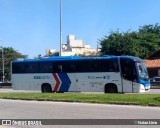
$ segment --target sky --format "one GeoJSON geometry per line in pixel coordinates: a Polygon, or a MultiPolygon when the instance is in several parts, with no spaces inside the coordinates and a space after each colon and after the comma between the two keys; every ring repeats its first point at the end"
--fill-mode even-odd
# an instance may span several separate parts
{"type": "MultiPolygon", "coordinates": [[[[129,30],[134,31],[138,31],[139,27],[146,25],[160,23],[160,0],[62,0],[62,42],[65,43],[67,42],[67,36],[70,34],[75,35],[78,40],[84,40],[85,44],[91,45],[91,47],[96,48],[99,43],[99,40],[110,34],[110,32],[118,30],[121,32],[126,32],[129,30]]],[[[45,55],[46,49],[60,49],[60,0],[0,0],[0,46],[5,47],[12,47],[17,51],[31,58],[37,57],[40,53],[43,57],[45,55]]]]}

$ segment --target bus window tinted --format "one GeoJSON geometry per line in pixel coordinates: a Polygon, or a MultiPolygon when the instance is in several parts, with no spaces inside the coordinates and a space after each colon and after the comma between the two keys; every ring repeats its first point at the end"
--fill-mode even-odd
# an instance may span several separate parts
{"type": "Polygon", "coordinates": [[[25,72],[28,73],[37,73],[38,71],[38,63],[32,63],[34,62],[30,63],[26,63],[25,66],[25,72]]]}
{"type": "Polygon", "coordinates": [[[106,72],[118,72],[119,70],[118,63],[117,59],[111,59],[109,60],[102,60],[101,65],[101,71],[106,72]]]}
{"type": "Polygon", "coordinates": [[[39,63],[39,72],[42,73],[51,73],[53,70],[53,66],[51,62],[43,62],[39,63]]]}
{"type": "Polygon", "coordinates": [[[25,73],[25,64],[23,63],[13,63],[12,66],[12,73],[25,73]]]}
{"type": "Polygon", "coordinates": [[[122,75],[125,79],[133,81],[135,78],[135,66],[133,61],[128,59],[121,59],[121,65],[122,75]]]}

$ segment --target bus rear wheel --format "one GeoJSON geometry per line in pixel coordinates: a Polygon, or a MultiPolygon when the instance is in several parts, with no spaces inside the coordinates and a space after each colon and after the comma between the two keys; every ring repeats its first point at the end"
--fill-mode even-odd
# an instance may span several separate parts
{"type": "Polygon", "coordinates": [[[52,92],[51,85],[49,84],[43,84],[41,89],[43,93],[48,93],[52,92]]]}
{"type": "Polygon", "coordinates": [[[114,84],[108,84],[106,85],[105,86],[105,93],[117,93],[118,91],[117,86],[114,84]]]}

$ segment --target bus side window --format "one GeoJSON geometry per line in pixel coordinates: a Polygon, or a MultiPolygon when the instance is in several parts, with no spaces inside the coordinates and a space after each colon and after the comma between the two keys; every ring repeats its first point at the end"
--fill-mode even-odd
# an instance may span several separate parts
{"type": "Polygon", "coordinates": [[[26,72],[25,63],[21,63],[17,64],[13,64],[12,67],[13,70],[12,71],[13,74],[16,73],[14,74],[19,73],[25,73],[26,72]]]}
{"type": "Polygon", "coordinates": [[[60,73],[62,72],[62,65],[57,65],[57,72],[60,73]]]}
{"type": "Polygon", "coordinates": [[[133,81],[135,80],[135,69],[133,61],[126,59],[121,59],[121,65],[122,75],[125,79],[133,81]]]}
{"type": "Polygon", "coordinates": [[[43,62],[39,63],[39,73],[51,73],[53,69],[52,68],[52,63],[50,62],[43,62]]]}
{"type": "Polygon", "coordinates": [[[62,71],[62,63],[58,62],[53,62],[52,65],[53,69],[52,67],[52,72],[55,73],[61,73],[62,71]]]}
{"type": "Polygon", "coordinates": [[[101,71],[106,72],[118,72],[119,70],[118,63],[117,59],[107,59],[109,60],[105,59],[107,60],[102,60],[101,63],[101,71]]]}
{"type": "Polygon", "coordinates": [[[72,73],[76,72],[76,63],[73,61],[65,61],[67,62],[62,62],[60,66],[59,64],[58,70],[61,72],[66,73],[72,73]]]}
{"type": "Polygon", "coordinates": [[[38,63],[34,63],[30,62],[32,63],[26,63],[26,73],[34,73],[38,72],[38,63]]]}
{"type": "Polygon", "coordinates": [[[112,63],[114,72],[119,72],[119,68],[117,59],[115,60],[113,60],[112,63]]]}
{"type": "Polygon", "coordinates": [[[100,72],[100,69],[101,65],[100,61],[95,61],[93,65],[93,67],[95,71],[96,72],[100,72]]]}
{"type": "Polygon", "coordinates": [[[76,65],[75,64],[71,64],[69,70],[70,68],[70,72],[76,72],[76,65]]]}
{"type": "Polygon", "coordinates": [[[86,72],[94,72],[95,70],[93,61],[86,61],[86,65],[85,65],[88,71],[86,72]]]}

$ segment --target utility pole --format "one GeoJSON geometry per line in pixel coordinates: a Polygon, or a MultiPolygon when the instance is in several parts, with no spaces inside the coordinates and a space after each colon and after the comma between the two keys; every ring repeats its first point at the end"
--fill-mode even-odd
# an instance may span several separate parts
{"type": "Polygon", "coordinates": [[[98,58],[98,43],[97,45],[97,54],[96,52],[98,58]]]}
{"type": "Polygon", "coordinates": [[[2,78],[3,76],[2,81],[4,84],[4,77],[5,79],[4,72],[5,74],[4,69],[4,54],[3,47],[1,47],[2,49],[2,68],[3,74],[2,78]]]}
{"type": "Polygon", "coordinates": [[[62,5],[61,7],[62,3],[62,0],[60,0],[60,49],[59,56],[62,56],[62,5]]]}

